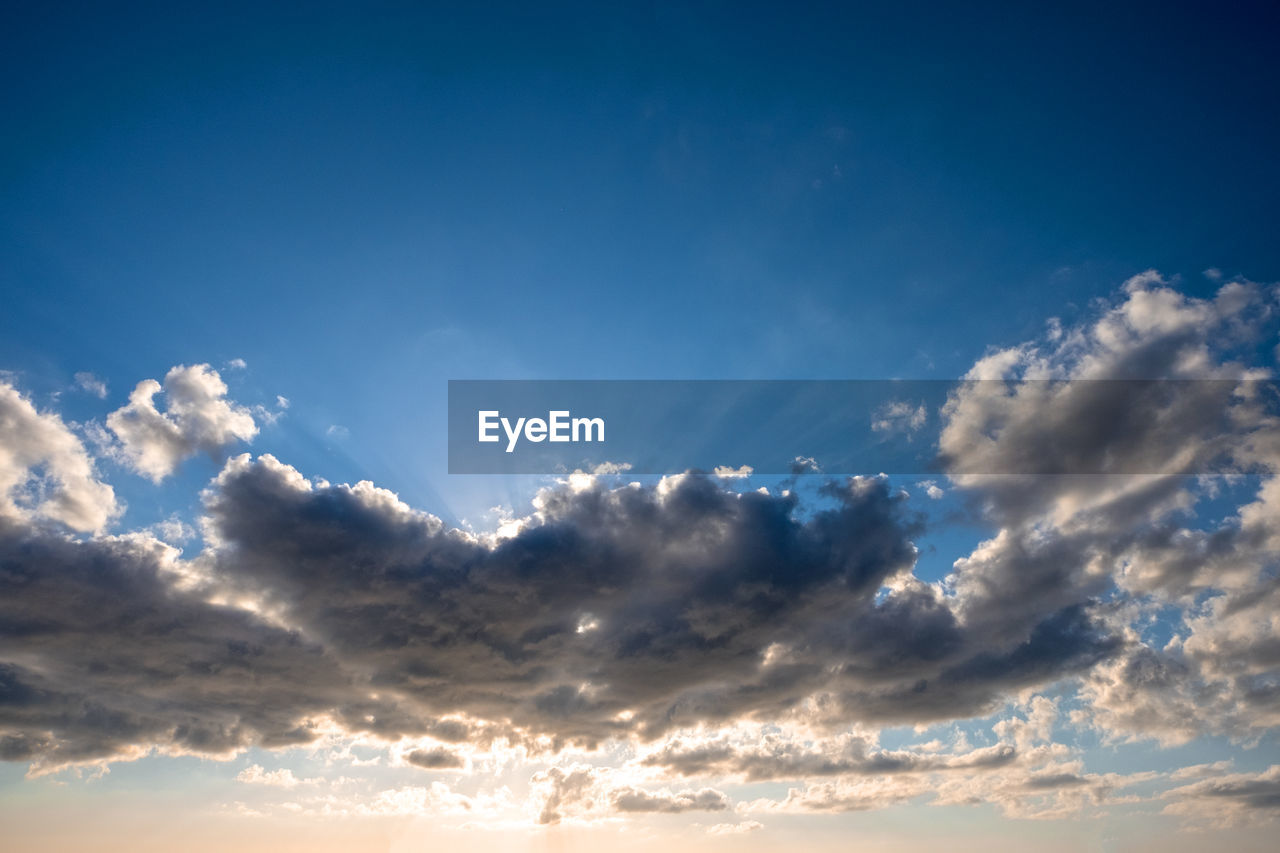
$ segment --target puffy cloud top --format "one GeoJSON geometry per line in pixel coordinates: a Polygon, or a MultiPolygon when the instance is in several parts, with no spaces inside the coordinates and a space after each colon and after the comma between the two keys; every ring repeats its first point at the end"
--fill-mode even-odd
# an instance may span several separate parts
{"type": "Polygon", "coordinates": [[[94,532],[101,530],[117,515],[120,509],[111,486],[97,479],[93,464],[82,442],[56,414],[38,412],[34,405],[9,384],[0,382],[0,516],[27,519],[43,517],[61,522],[76,530],[94,532]]]}
{"type": "Polygon", "coordinates": [[[128,404],[108,415],[107,425],[122,443],[125,456],[135,470],[157,482],[172,473],[182,460],[198,452],[204,452],[214,456],[236,441],[249,441],[257,434],[258,428],[250,411],[225,399],[228,389],[218,373],[205,363],[190,366],[176,365],[166,374],[163,385],[151,379],[141,381],[131,393],[128,404]],[[156,408],[155,396],[163,392],[167,409],[163,412],[156,408]]]}

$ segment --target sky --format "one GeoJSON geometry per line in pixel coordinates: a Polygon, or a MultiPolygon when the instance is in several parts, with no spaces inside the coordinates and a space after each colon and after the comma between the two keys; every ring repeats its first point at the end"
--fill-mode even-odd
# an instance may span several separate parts
{"type": "MultiPolygon", "coordinates": [[[[15,850],[407,850],[458,842],[482,850],[863,849],[1126,850],[1268,849],[1280,811],[1280,419],[1272,378],[1280,360],[1278,16],[1270,4],[905,4],[773,4],[236,4],[5,4],[0,19],[0,623],[0,819],[15,850]],[[819,457],[784,476],[742,470],[742,458],[660,478],[615,465],[548,475],[450,475],[448,381],[483,380],[952,380],[946,404],[868,411],[866,423],[949,460],[939,473],[824,470],[819,457]],[[1127,472],[991,477],[1025,459],[1127,472]],[[1097,380],[1191,379],[1165,398],[1097,380]]],[[[786,457],[812,457],[800,424],[786,457]]]]}

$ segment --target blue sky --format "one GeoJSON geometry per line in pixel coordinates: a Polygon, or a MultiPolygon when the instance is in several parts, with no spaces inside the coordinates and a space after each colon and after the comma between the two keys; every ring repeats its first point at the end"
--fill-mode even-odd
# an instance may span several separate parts
{"type": "Polygon", "coordinates": [[[948,13],[925,5],[812,12],[718,6],[618,13],[582,8],[486,11],[245,8],[203,15],[157,5],[129,10],[11,10],[5,111],[11,116],[3,144],[4,360],[60,385],[75,370],[92,370],[123,387],[170,364],[246,359],[261,393],[295,400],[294,428],[319,433],[340,421],[370,453],[309,459],[332,478],[367,473],[423,504],[440,478],[443,383],[449,378],[826,378],[955,377],[991,345],[1022,339],[1146,267],[1186,276],[1190,292],[1208,292],[1201,269],[1266,277],[1279,261],[1268,212],[1280,174],[1274,157],[1276,76],[1267,54],[1264,11],[1212,16],[1196,5],[1067,13],[970,6],[948,13]]]}
{"type": "MultiPolygon", "coordinates": [[[[1276,12],[1264,3],[1073,4],[1071,11],[1010,4],[849,4],[799,11],[774,4],[690,4],[660,8],[506,4],[471,10],[428,4],[238,4],[197,11],[161,4],[12,4],[0,16],[0,115],[0,379],[69,426],[120,501],[113,522],[88,536],[137,532],[170,517],[198,528],[206,489],[231,455],[270,453],[317,483],[371,480],[414,509],[486,532],[523,515],[549,479],[447,475],[445,389],[448,379],[958,379],[988,355],[1026,344],[1066,373],[1085,370],[1053,329],[1077,329],[1101,342],[1108,317],[1125,317],[1138,336],[1147,310],[1196,325],[1217,363],[1276,368],[1273,310],[1280,263],[1274,212],[1280,181],[1276,12]],[[218,372],[233,403],[255,413],[257,434],[183,459],[156,482],[141,474],[131,440],[106,425],[138,382],[198,363],[218,372]],[[1235,336],[1229,288],[1247,290],[1254,333],[1235,336]],[[76,387],[80,371],[106,384],[105,397],[76,387]]],[[[921,581],[937,585],[985,539],[1028,523],[1009,496],[957,481],[935,502],[914,479],[900,482],[928,524],[915,534],[921,581]]],[[[1248,529],[1271,463],[1248,457],[1262,476],[1216,496],[1205,489],[1177,511],[1156,502],[1142,523],[1248,529]]],[[[1264,751],[1237,756],[1235,770],[1260,773],[1277,760],[1272,724],[1254,721],[1230,736],[1208,731],[1184,748],[1207,764],[1259,737],[1264,751]]],[[[1218,579],[1175,601],[1179,620],[1203,618],[1209,597],[1243,594],[1242,581],[1218,579]]],[[[1025,499],[1072,537],[1064,513],[1105,497],[1067,492],[1025,499]]],[[[1010,706],[971,725],[988,730],[1001,713],[1031,714],[1026,686],[1007,686],[1010,706]]],[[[1273,552],[1247,557],[1260,590],[1276,570],[1273,552]]],[[[216,543],[195,539],[183,559],[217,563],[216,543]]],[[[1136,558],[1111,532],[1116,578],[1136,558]]],[[[1266,673],[1252,673],[1257,692],[1275,687],[1266,673]]],[[[276,476],[258,467],[235,478],[276,476]]]]}

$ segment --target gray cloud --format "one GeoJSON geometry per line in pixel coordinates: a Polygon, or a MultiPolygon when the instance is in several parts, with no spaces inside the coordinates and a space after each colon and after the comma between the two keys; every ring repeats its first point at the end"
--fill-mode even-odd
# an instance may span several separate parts
{"type": "Polygon", "coordinates": [[[723,739],[699,742],[687,742],[680,738],[669,740],[659,750],[644,757],[641,763],[647,766],[664,768],[684,776],[732,776],[751,782],[831,776],[873,776],[949,770],[969,770],[1006,767],[1017,759],[1017,749],[1005,744],[954,754],[874,749],[866,737],[847,736],[830,743],[808,746],[778,736],[766,736],[759,744],[752,746],[735,745],[723,739]]]}
{"type": "Polygon", "coordinates": [[[209,529],[220,546],[210,558],[221,582],[253,595],[353,668],[434,714],[463,712],[588,742],[631,731],[648,738],[681,726],[787,712],[816,691],[836,696],[832,725],[855,719],[937,719],[989,709],[1007,689],[1039,683],[1097,662],[1116,644],[1079,604],[1072,604],[996,641],[963,629],[949,603],[928,587],[908,580],[918,523],[883,479],[855,478],[826,488],[832,504],[800,519],[796,497],[732,492],[697,474],[685,475],[652,487],[554,489],[541,493],[537,517],[514,537],[490,547],[411,510],[370,484],[317,488],[273,458],[231,461],[209,496],[209,529]],[[898,588],[879,596],[883,583],[898,578],[898,588]]]}
{"type": "Polygon", "coordinates": [[[613,790],[610,796],[616,809],[621,812],[645,812],[678,813],[689,811],[722,811],[731,807],[728,797],[720,791],[708,788],[695,791],[682,791],[674,793],[664,791],[652,792],[630,787],[613,790]]]}
{"type": "Polygon", "coordinates": [[[82,541],[10,523],[0,536],[4,685],[0,716],[7,756],[47,764],[133,754],[150,747],[211,753],[308,741],[322,718],[385,737],[428,735],[454,742],[475,736],[474,725],[440,718],[456,714],[515,730],[589,743],[631,733],[647,739],[686,725],[796,713],[807,696],[827,695],[825,725],[846,725],[854,719],[935,719],[987,709],[1009,689],[1054,679],[1108,653],[1112,643],[1080,608],[1051,615],[1021,640],[994,646],[964,630],[944,598],[909,577],[918,523],[883,479],[855,479],[829,485],[830,505],[799,516],[796,497],[727,491],[700,475],[687,475],[650,488],[557,488],[542,493],[538,515],[516,537],[490,545],[405,506],[373,485],[315,486],[273,458],[231,460],[207,493],[209,551],[189,562],[146,534],[82,541]],[[254,611],[212,601],[256,601],[254,611]]]}
{"type": "Polygon", "coordinates": [[[1232,774],[1197,782],[1169,790],[1162,796],[1173,801],[1164,809],[1164,813],[1221,825],[1272,820],[1280,813],[1280,765],[1274,765],[1261,773],[1232,774]]]}
{"type": "Polygon", "coordinates": [[[1267,599],[1280,552],[1280,425],[1273,385],[1253,381],[1265,374],[1249,367],[1248,354],[1276,327],[1277,291],[1241,281],[1227,283],[1210,299],[1190,299],[1151,271],[1127,281],[1120,301],[1076,329],[1055,328],[1045,339],[991,352],[977,363],[945,408],[939,449],[951,465],[951,476],[999,532],[960,561],[948,581],[962,625],[991,637],[1045,633],[1052,619],[1062,630],[1060,649],[1096,629],[1110,637],[1111,653],[1089,659],[1088,643],[1081,647],[1087,675],[1083,695],[1094,704],[1091,722],[1113,738],[1151,737],[1178,743],[1210,730],[1244,736],[1280,721],[1280,696],[1272,687],[1278,662],[1259,608],[1249,603],[1267,599]],[[1186,476],[1210,469],[1250,473],[1236,482],[1257,487],[1256,496],[1219,524],[1186,525],[1197,503],[1223,485],[1221,480],[1186,476]],[[1174,640],[1157,649],[1146,644],[1132,622],[1163,605],[1176,612],[1174,640]],[[1052,469],[1145,472],[1138,475],[991,476],[988,472],[1034,465],[1052,469]],[[1221,595],[1198,614],[1193,595],[1221,595]],[[1073,613],[1095,626],[1070,628],[1073,613]]]}
{"type": "Polygon", "coordinates": [[[48,766],[111,756],[133,755],[152,746],[175,751],[226,753],[255,743],[273,747],[312,739],[310,715],[347,706],[353,693],[323,649],[292,631],[271,626],[244,609],[210,604],[198,590],[182,590],[171,573],[173,552],[159,542],[140,536],[78,541],[0,521],[0,730],[5,756],[48,766]]]}
{"type": "Polygon", "coordinates": [[[465,767],[465,760],[455,752],[444,748],[435,748],[427,750],[415,750],[405,755],[405,760],[418,767],[425,769],[453,769],[465,767]]]}
{"type": "Polygon", "coordinates": [[[568,768],[554,767],[535,774],[531,780],[534,796],[541,805],[537,820],[543,824],[555,824],[566,818],[597,818],[613,813],[662,813],[673,814],[694,811],[725,811],[731,807],[731,802],[725,794],[712,788],[676,791],[643,789],[630,784],[618,784],[613,781],[614,773],[608,769],[578,764],[568,768]]]}
{"type": "MultiPolygon", "coordinates": [[[[1183,526],[1200,493],[1178,467],[1154,477],[980,477],[958,465],[950,477],[995,532],[938,584],[913,577],[922,521],[884,477],[831,480],[806,504],[793,492],[739,492],[697,473],[613,489],[587,476],[540,492],[532,514],[507,538],[480,538],[413,509],[373,484],[318,484],[271,456],[232,458],[204,494],[204,552],[187,558],[145,533],[75,539],[55,525],[100,532],[117,508],[72,431],[6,386],[0,387],[0,484],[8,502],[0,514],[0,757],[50,768],[71,762],[136,756],[149,749],[214,754],[311,742],[326,725],[385,738],[421,737],[456,745],[507,736],[524,743],[597,745],[615,737],[647,742],[745,720],[794,722],[825,737],[857,723],[910,724],[992,714],[1016,691],[1079,678],[1083,720],[1111,739],[1145,736],[1176,743],[1206,731],[1253,736],[1280,721],[1275,632],[1280,446],[1270,410],[1246,396],[1232,396],[1226,419],[1159,407],[1120,431],[1109,422],[1124,401],[1099,390],[1050,401],[1061,413],[1037,418],[1049,386],[1024,382],[1039,376],[1242,374],[1227,349],[1261,329],[1265,293],[1254,285],[1229,284],[1212,300],[1189,300],[1148,276],[1130,283],[1122,303],[1079,329],[988,355],[972,374],[1009,377],[1017,390],[994,398],[975,383],[949,402],[939,449],[963,462],[988,454],[1113,453],[1143,464],[1215,453],[1260,472],[1257,492],[1222,524],[1191,531],[1183,526]],[[1171,608],[1174,637],[1155,645],[1140,623],[1157,607],[1171,608]],[[41,464],[50,472],[43,492],[30,486],[41,464]]],[[[1026,773],[1023,742],[948,754],[891,750],[851,737],[816,746],[781,740],[749,748],[723,741],[670,740],[643,759],[649,770],[756,781],[833,776],[791,797],[795,809],[834,810],[903,801],[926,792],[916,775],[1007,769],[1010,803],[1034,790],[1064,801],[1111,784],[1073,767],[1026,773]]],[[[160,385],[145,383],[109,421],[138,470],[159,480],[187,455],[253,436],[253,418],[227,401],[218,374],[200,365],[169,372],[164,414],[152,403],[160,385]]],[[[653,793],[580,767],[538,774],[545,823],[588,811],[672,811],[725,807],[713,789],[653,793]]],[[[463,766],[461,751],[420,746],[404,759],[427,770],[463,766]]]]}

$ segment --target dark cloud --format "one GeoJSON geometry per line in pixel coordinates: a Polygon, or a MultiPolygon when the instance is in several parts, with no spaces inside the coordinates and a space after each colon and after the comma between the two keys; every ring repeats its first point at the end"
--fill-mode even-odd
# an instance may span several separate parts
{"type": "Polygon", "coordinates": [[[1271,773],[1266,777],[1262,778],[1227,780],[1216,782],[1201,783],[1194,792],[1194,796],[1212,799],[1229,799],[1251,809],[1268,810],[1280,810],[1280,782],[1275,773],[1271,773]]]}
{"type": "Polygon", "coordinates": [[[211,494],[208,509],[219,547],[215,563],[223,582],[261,597],[288,622],[377,685],[436,715],[458,712],[588,741],[632,730],[648,738],[685,725],[786,712],[814,692],[873,693],[876,701],[845,702],[846,717],[921,719],[983,709],[1007,688],[1049,680],[1096,660],[1115,646],[1079,609],[1048,614],[993,644],[960,626],[948,603],[928,587],[907,581],[879,596],[884,583],[905,578],[913,565],[918,522],[883,478],[856,478],[827,486],[830,505],[801,513],[795,496],[732,492],[701,475],[689,474],[650,488],[560,488],[541,493],[538,517],[514,537],[491,547],[407,509],[371,486],[310,488],[294,471],[268,458],[232,462],[211,494]]]}
{"type": "Polygon", "coordinates": [[[518,731],[589,743],[630,732],[648,739],[686,725],[792,713],[814,694],[833,695],[826,724],[842,726],[855,719],[921,720],[980,711],[1012,688],[1054,679],[1111,648],[1083,611],[1051,615],[1020,639],[997,646],[965,628],[937,591],[909,579],[920,524],[884,479],[854,478],[829,485],[824,506],[801,508],[794,495],[738,494],[694,473],[647,488],[556,488],[541,494],[539,514],[515,537],[491,545],[408,508],[372,485],[316,487],[271,457],[234,459],[207,493],[209,551],[189,563],[147,536],[80,541],[10,523],[0,537],[4,677],[0,705],[4,755],[50,763],[134,754],[148,747],[222,754],[253,744],[276,746],[309,741],[322,720],[389,738],[426,735],[448,743],[518,731]],[[212,601],[256,601],[254,611],[212,601]]]}
{"type": "Polygon", "coordinates": [[[1084,786],[1090,784],[1090,779],[1074,773],[1046,773],[1031,776],[1025,783],[1025,787],[1030,790],[1054,790],[1084,786]]]}
{"type": "MultiPolygon", "coordinates": [[[[43,526],[60,517],[6,504],[0,520],[0,756],[49,766],[158,749],[214,753],[308,742],[327,724],[391,739],[407,736],[454,744],[510,737],[592,745],[616,736],[651,741],[691,727],[741,721],[795,721],[828,734],[856,722],[911,724],[991,713],[1014,692],[1081,675],[1100,724],[1118,733],[1145,724],[1179,738],[1205,706],[1241,731],[1268,726],[1278,707],[1268,585],[1279,549],[1276,420],[1245,396],[1141,400],[1142,416],[1115,414],[1134,402],[1105,382],[1072,387],[1034,377],[1241,375],[1242,369],[1213,356],[1216,342],[1243,338],[1264,297],[1257,287],[1227,285],[1213,301],[1186,299],[1149,277],[1129,283],[1126,300],[1090,326],[986,357],[969,378],[1008,378],[1009,394],[977,381],[962,387],[946,409],[940,449],[982,469],[984,453],[1026,460],[1057,452],[1073,464],[1114,457],[1121,470],[1175,460],[1167,476],[982,478],[958,463],[952,482],[979,497],[984,519],[996,531],[936,585],[912,576],[922,521],[884,477],[829,480],[807,504],[792,491],[739,493],[699,473],[613,489],[583,477],[539,493],[534,512],[508,539],[483,539],[409,508],[373,484],[316,485],[271,456],[233,458],[205,493],[205,552],[186,560],[145,534],[75,540],[43,526]],[[1175,520],[1192,505],[1182,463],[1223,455],[1268,471],[1256,498],[1215,531],[1184,531],[1175,520]],[[1133,629],[1137,590],[1168,600],[1209,589],[1228,593],[1182,615],[1178,641],[1154,652],[1133,629]]],[[[851,743],[846,751],[746,752],[713,746],[652,760],[679,773],[720,773],[752,779],[880,774],[949,768],[957,758],[880,751],[851,743]]],[[[239,419],[214,374],[196,369],[201,429],[221,442],[239,419]]],[[[430,769],[458,765],[458,752],[420,745],[407,760],[430,769]]],[[[25,483],[30,462],[52,453],[42,444],[10,459],[5,483],[25,483]]],[[[25,404],[22,424],[43,423],[80,460],[74,436],[25,404]]],[[[1012,751],[973,756],[974,768],[1013,760],[1012,751]]],[[[150,469],[158,477],[179,454],[169,453],[150,469]]]]}
{"type": "Polygon", "coordinates": [[[418,767],[426,769],[454,769],[466,766],[463,758],[455,752],[441,747],[427,750],[415,750],[405,755],[405,760],[418,767]]]}
{"type": "Polygon", "coordinates": [[[292,630],[271,626],[247,610],[211,604],[198,589],[181,589],[166,548],[153,540],[123,538],[78,541],[0,521],[0,698],[0,730],[7,756],[53,764],[121,754],[149,746],[222,754],[255,743],[272,746],[310,741],[313,715],[347,707],[355,691],[323,648],[292,630]]]}

